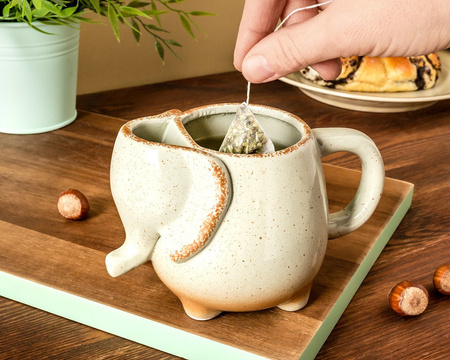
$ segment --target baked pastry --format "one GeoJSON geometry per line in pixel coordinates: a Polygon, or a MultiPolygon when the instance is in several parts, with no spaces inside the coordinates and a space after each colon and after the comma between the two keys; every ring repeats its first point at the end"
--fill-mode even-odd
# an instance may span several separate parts
{"type": "Polygon", "coordinates": [[[439,76],[441,68],[441,64],[438,56],[435,52],[428,55],[408,57],[378,57],[356,56],[341,58],[342,66],[342,71],[339,77],[335,80],[330,81],[322,79],[318,73],[313,69],[309,67],[300,71],[301,75],[307,79],[317,84],[327,87],[350,91],[371,92],[398,92],[413,91],[432,88],[435,84],[439,76]]]}

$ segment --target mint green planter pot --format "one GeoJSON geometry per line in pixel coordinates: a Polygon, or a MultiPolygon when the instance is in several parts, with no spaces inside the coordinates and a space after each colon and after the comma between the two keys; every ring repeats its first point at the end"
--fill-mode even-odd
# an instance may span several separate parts
{"type": "Polygon", "coordinates": [[[35,22],[35,26],[52,35],[45,34],[31,28],[26,23],[14,23],[0,22],[0,132],[14,134],[35,134],[55,130],[67,125],[75,120],[77,114],[76,109],[76,98],[79,34],[79,29],[61,25],[47,25],[35,22]]]}

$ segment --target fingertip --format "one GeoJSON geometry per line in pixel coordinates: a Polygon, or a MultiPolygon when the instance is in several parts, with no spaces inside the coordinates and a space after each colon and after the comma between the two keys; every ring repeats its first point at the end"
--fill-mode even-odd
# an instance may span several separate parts
{"type": "Polygon", "coordinates": [[[252,55],[246,58],[245,58],[242,64],[242,72],[245,78],[249,81],[253,83],[261,83],[271,81],[276,79],[280,77],[280,76],[276,74],[272,67],[266,59],[266,58],[260,55],[252,55]]]}
{"type": "Polygon", "coordinates": [[[318,72],[321,77],[325,80],[334,80],[340,75],[342,70],[342,66],[341,62],[339,58],[328,60],[312,65],[311,66],[314,70],[318,72]]]}
{"type": "Polygon", "coordinates": [[[242,62],[240,61],[234,60],[233,63],[233,65],[237,71],[242,72],[242,62]]]}
{"type": "Polygon", "coordinates": [[[242,72],[242,67],[243,61],[245,56],[239,48],[238,50],[238,45],[236,45],[233,56],[233,65],[237,71],[242,72]]]}

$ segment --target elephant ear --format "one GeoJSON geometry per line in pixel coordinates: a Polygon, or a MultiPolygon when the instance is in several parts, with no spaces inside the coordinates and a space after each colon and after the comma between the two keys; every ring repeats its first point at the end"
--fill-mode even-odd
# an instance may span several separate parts
{"type": "MultiPolygon", "coordinates": [[[[228,171],[223,163],[217,158],[201,150],[184,148],[184,157],[191,165],[191,171],[194,175],[192,188],[190,192],[190,199],[189,203],[193,212],[195,207],[202,217],[200,225],[193,238],[183,239],[183,245],[170,253],[170,258],[175,262],[183,262],[198,254],[213,237],[224,217],[229,205],[231,197],[231,183],[228,171]]],[[[197,226],[194,220],[189,226],[197,226]]]]}

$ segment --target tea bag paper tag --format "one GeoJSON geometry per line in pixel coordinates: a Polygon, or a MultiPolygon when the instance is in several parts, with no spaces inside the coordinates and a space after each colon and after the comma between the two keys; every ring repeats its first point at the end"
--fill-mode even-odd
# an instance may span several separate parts
{"type": "Polygon", "coordinates": [[[235,117],[226,134],[219,151],[228,153],[243,154],[268,153],[275,151],[273,143],[269,138],[249,108],[247,103],[245,102],[238,107],[235,117]]]}

